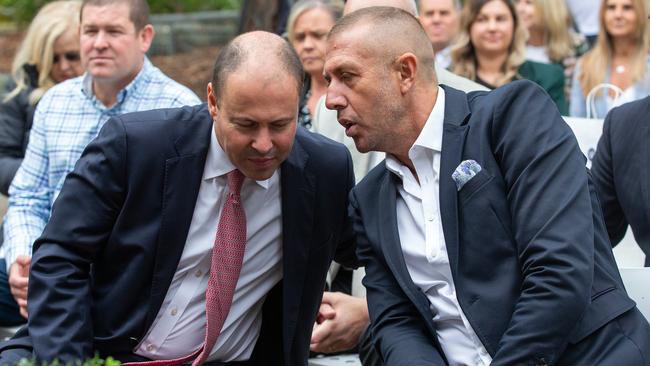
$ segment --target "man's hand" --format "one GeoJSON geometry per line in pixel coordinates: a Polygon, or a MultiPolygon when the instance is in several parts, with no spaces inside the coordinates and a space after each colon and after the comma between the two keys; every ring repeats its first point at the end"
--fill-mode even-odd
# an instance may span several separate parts
{"type": "Polygon", "coordinates": [[[9,283],[11,292],[20,308],[20,314],[27,319],[28,314],[27,311],[27,297],[29,273],[29,269],[31,261],[31,257],[22,255],[17,257],[16,261],[10,266],[9,275],[9,283]]]}
{"type": "Polygon", "coordinates": [[[358,298],[338,292],[324,292],[322,302],[312,334],[310,348],[312,352],[329,353],[338,352],[348,350],[356,346],[362,334],[365,330],[369,323],[369,319],[366,298],[358,298]]]}

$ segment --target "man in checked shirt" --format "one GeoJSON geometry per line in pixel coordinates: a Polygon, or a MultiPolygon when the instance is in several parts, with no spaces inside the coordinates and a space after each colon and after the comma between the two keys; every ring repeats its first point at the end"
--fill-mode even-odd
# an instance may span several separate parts
{"type": "Polygon", "coordinates": [[[59,84],[46,93],[36,109],[32,131],[24,160],[9,189],[9,207],[4,223],[4,244],[6,268],[0,268],[0,286],[7,286],[7,273],[10,290],[19,307],[22,316],[27,317],[27,293],[29,269],[33,242],[41,233],[50,216],[51,207],[59,193],[66,175],[71,171],[86,145],[96,136],[103,125],[110,117],[137,111],[197,104],[201,102],[193,92],[172,80],[151,64],[145,55],[154,37],[154,28],[149,22],[149,10],[146,0],[85,0],[82,5],[80,28],[80,49],[82,61],[86,71],[84,75],[59,84]]]}

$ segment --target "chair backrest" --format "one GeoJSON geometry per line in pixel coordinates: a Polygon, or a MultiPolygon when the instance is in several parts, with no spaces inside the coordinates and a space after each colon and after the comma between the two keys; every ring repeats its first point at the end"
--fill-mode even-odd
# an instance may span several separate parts
{"type": "Polygon", "coordinates": [[[637,303],[637,307],[646,318],[646,319],[650,319],[650,288],[647,283],[650,283],[650,267],[640,267],[638,268],[619,268],[620,273],[629,296],[637,303]]]}

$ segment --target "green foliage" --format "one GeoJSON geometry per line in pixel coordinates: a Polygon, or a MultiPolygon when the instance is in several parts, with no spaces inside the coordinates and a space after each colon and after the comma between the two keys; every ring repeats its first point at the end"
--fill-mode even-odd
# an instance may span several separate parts
{"type": "MultiPolygon", "coordinates": [[[[152,14],[161,13],[178,13],[230,9],[236,9],[240,7],[241,0],[148,0],[152,14]]],[[[41,6],[53,0],[0,0],[0,22],[5,21],[12,21],[16,22],[20,25],[27,25],[41,6]]]]}
{"type": "MultiPolygon", "coordinates": [[[[48,364],[43,363],[41,366],[120,366],[121,363],[111,357],[106,358],[105,360],[100,358],[97,354],[91,359],[86,359],[83,363],[79,361],[74,364],[70,363],[65,364],[65,365],[56,360],[48,364]]],[[[36,366],[34,359],[29,360],[24,358],[19,361],[19,363],[15,366],[36,366]]]]}

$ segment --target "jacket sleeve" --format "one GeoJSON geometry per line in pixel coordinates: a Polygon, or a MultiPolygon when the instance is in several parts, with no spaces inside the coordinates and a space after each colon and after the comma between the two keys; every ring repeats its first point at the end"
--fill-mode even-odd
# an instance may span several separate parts
{"type": "MultiPolygon", "coordinates": [[[[347,203],[343,208],[343,212],[340,213],[343,220],[342,230],[340,243],[338,244],[336,254],[334,260],[338,263],[343,265],[348,268],[359,268],[359,263],[355,252],[356,246],[356,242],[352,226],[347,214],[347,203]]],[[[349,197],[349,193],[354,186],[354,174],[352,160],[349,152],[345,148],[346,156],[346,188],[344,193],[345,197],[349,197]]],[[[346,198],[346,203],[348,202],[346,198]]]]}
{"type": "Polygon", "coordinates": [[[353,189],[350,196],[350,214],[357,239],[357,255],[366,272],[363,283],[366,288],[369,311],[371,323],[370,328],[374,345],[386,365],[402,365],[407,366],[428,365],[446,365],[445,361],[434,344],[417,309],[402,290],[387,266],[384,258],[370,242],[366,237],[362,214],[353,189]]]}
{"type": "Polygon", "coordinates": [[[80,361],[93,356],[93,336],[91,286],[92,265],[106,244],[124,199],[125,181],[126,138],[123,126],[117,119],[111,119],[105,125],[97,138],[86,147],[74,170],[67,176],[59,197],[53,207],[52,215],[40,238],[35,242],[30,274],[28,308],[30,316],[28,322],[29,332],[32,338],[37,363],[52,361],[56,358],[63,363],[80,361]]]}
{"type": "Polygon", "coordinates": [[[513,90],[497,96],[490,127],[492,152],[500,168],[505,185],[505,195],[509,209],[522,279],[521,289],[512,311],[512,315],[494,356],[492,366],[528,364],[544,358],[549,365],[555,364],[567,346],[569,338],[590,300],[594,263],[594,233],[593,212],[584,157],[572,132],[553,107],[552,101],[537,87],[523,81],[513,90]]]}
{"type": "Polygon", "coordinates": [[[34,108],[28,104],[26,99],[27,97],[26,93],[21,93],[0,104],[0,194],[8,195],[9,187],[24,156],[24,145],[28,122],[28,117],[27,108],[34,108]]]}
{"type": "Polygon", "coordinates": [[[614,180],[612,155],[611,134],[612,124],[618,120],[618,109],[614,108],[607,116],[604,122],[603,128],[603,132],[598,143],[595,155],[592,162],[592,174],[602,208],[605,221],[609,237],[614,246],[620,242],[625,235],[628,225],[627,219],[619,202],[614,180]]]}

